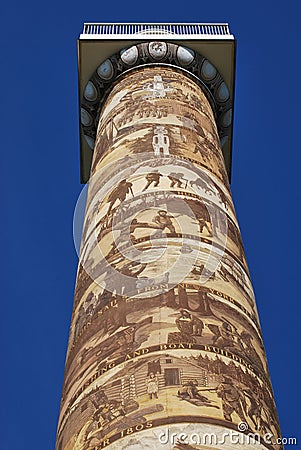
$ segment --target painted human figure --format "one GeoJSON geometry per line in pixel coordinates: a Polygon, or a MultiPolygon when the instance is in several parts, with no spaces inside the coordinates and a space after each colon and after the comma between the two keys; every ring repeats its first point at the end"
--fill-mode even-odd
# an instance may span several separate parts
{"type": "Polygon", "coordinates": [[[171,217],[172,216],[169,216],[165,210],[160,210],[157,215],[153,218],[153,222],[157,224],[159,229],[162,231],[166,228],[172,233],[175,233],[175,228],[172,222],[171,217]]]}
{"type": "Polygon", "coordinates": [[[180,309],[180,315],[176,320],[175,322],[178,328],[181,332],[182,333],[188,337],[195,336],[202,336],[203,329],[204,327],[204,323],[198,318],[191,314],[188,310],[184,309],[180,309]]]}
{"type": "Polygon", "coordinates": [[[169,174],[168,177],[171,182],[170,184],[170,188],[173,188],[175,186],[179,188],[183,187],[182,186],[182,182],[181,179],[183,179],[184,174],[182,173],[173,173],[173,172],[169,174]]]}
{"type": "Polygon", "coordinates": [[[195,147],[193,153],[198,154],[196,153],[200,153],[203,157],[204,156],[205,150],[204,151],[204,146],[202,145],[198,142],[196,142],[195,147]]]}
{"type": "Polygon", "coordinates": [[[150,373],[146,380],[147,389],[147,393],[148,393],[150,399],[154,398],[153,397],[157,399],[158,398],[159,382],[157,373],[156,375],[152,372],[150,372],[150,373]]]}
{"type": "Polygon", "coordinates": [[[161,148],[163,152],[163,156],[169,155],[169,149],[170,143],[169,138],[167,135],[167,131],[164,126],[156,126],[154,130],[154,134],[152,142],[155,157],[156,156],[160,156],[161,148]]]}
{"type": "Polygon", "coordinates": [[[217,390],[217,396],[222,399],[222,403],[223,413],[225,420],[232,422],[232,414],[235,412],[239,417],[241,421],[246,422],[244,411],[246,404],[245,398],[243,392],[236,386],[234,386],[234,382],[230,377],[224,376],[222,382],[218,385],[217,390]]]}
{"type": "Polygon", "coordinates": [[[249,393],[247,393],[250,403],[250,405],[248,409],[248,416],[252,421],[255,426],[255,430],[260,430],[261,426],[261,422],[263,419],[263,415],[262,411],[264,402],[264,396],[262,391],[256,387],[249,393]]]}
{"type": "Polygon", "coordinates": [[[215,279],[215,273],[211,270],[207,268],[206,268],[204,264],[203,264],[194,265],[194,266],[191,272],[191,273],[197,276],[213,280],[215,279]]]}
{"type": "Polygon", "coordinates": [[[134,196],[132,188],[132,183],[128,182],[124,179],[117,186],[109,195],[108,198],[109,208],[107,212],[107,216],[111,211],[113,207],[117,200],[119,200],[121,204],[124,200],[125,200],[128,193],[131,192],[132,196],[134,196]]]}
{"type": "Polygon", "coordinates": [[[236,334],[234,331],[232,326],[226,321],[225,321],[223,322],[222,322],[221,326],[212,325],[208,325],[210,330],[214,333],[214,336],[212,341],[212,345],[220,346],[220,347],[224,348],[226,347],[231,348],[235,346],[235,340],[236,334]]]}
{"type": "Polygon", "coordinates": [[[246,393],[249,399],[250,403],[248,410],[248,416],[252,421],[255,426],[255,430],[262,432],[264,434],[269,433],[274,434],[272,431],[273,426],[277,431],[277,425],[272,417],[268,408],[266,404],[265,397],[264,393],[260,387],[256,386],[253,390],[246,393]]]}
{"type": "Polygon", "coordinates": [[[205,403],[210,403],[210,402],[207,397],[204,396],[199,393],[198,388],[198,381],[196,380],[189,380],[181,386],[181,387],[178,391],[177,395],[182,399],[184,400],[189,399],[189,400],[196,399],[201,401],[205,403]]]}
{"type": "Polygon", "coordinates": [[[102,428],[104,424],[108,423],[117,417],[126,415],[120,403],[115,400],[109,400],[104,390],[105,389],[100,389],[96,398],[92,403],[96,409],[93,416],[94,420],[98,422],[99,427],[102,428]]]}
{"type": "Polygon", "coordinates": [[[212,311],[210,307],[210,300],[211,298],[207,291],[206,291],[201,288],[199,288],[198,291],[198,299],[199,305],[198,310],[201,314],[203,316],[209,316],[213,315],[212,311]]]}
{"type": "Polygon", "coordinates": [[[78,317],[75,324],[74,337],[74,339],[75,341],[80,334],[82,329],[86,322],[86,314],[85,309],[83,305],[81,305],[79,309],[78,316],[78,317]]]}
{"type": "Polygon", "coordinates": [[[120,269],[108,268],[105,280],[106,286],[106,290],[117,295],[124,295],[132,293],[136,288],[136,281],[138,276],[145,268],[147,264],[133,261],[120,269]]]}
{"type": "Polygon", "coordinates": [[[212,232],[208,223],[203,217],[198,217],[198,222],[200,229],[200,233],[203,233],[205,228],[210,236],[212,236],[212,232]]]}
{"type": "Polygon", "coordinates": [[[92,317],[94,313],[97,303],[98,300],[96,296],[93,292],[90,292],[87,297],[85,301],[85,306],[86,310],[85,310],[87,318],[87,321],[89,321],[92,317]]]}
{"type": "Polygon", "coordinates": [[[77,450],[78,449],[88,450],[90,449],[95,448],[95,444],[91,445],[92,441],[96,438],[95,431],[101,431],[107,426],[114,420],[124,417],[126,413],[123,406],[121,402],[113,399],[109,400],[104,390],[105,389],[100,389],[95,396],[91,401],[95,409],[91,422],[85,430],[84,437],[83,441],[79,442],[77,440],[76,444],[80,443],[81,444],[78,448],[78,445],[71,447],[77,450]]]}
{"type": "Polygon", "coordinates": [[[158,170],[154,170],[154,171],[147,174],[146,177],[147,183],[143,189],[141,190],[143,191],[147,190],[149,186],[154,182],[153,187],[157,187],[158,186],[160,182],[160,178],[163,176],[158,170]]]}
{"type": "Polygon", "coordinates": [[[188,309],[188,295],[185,286],[184,286],[180,284],[177,286],[178,290],[178,294],[179,304],[182,309],[188,309]]]}
{"type": "Polygon", "coordinates": [[[133,261],[125,266],[120,270],[120,273],[124,276],[120,276],[121,288],[123,295],[129,295],[135,291],[136,289],[136,284],[138,275],[146,268],[147,264],[133,261]]]}

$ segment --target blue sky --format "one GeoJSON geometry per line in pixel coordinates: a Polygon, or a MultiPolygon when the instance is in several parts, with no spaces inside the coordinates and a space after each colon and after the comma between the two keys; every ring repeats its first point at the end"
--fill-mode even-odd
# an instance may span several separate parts
{"type": "Polygon", "coordinates": [[[1,347],[2,351],[1,392],[1,450],[53,450],[62,384],[77,264],[72,232],[73,210],[82,187],[79,181],[79,155],[76,41],[84,22],[102,21],[143,22],[228,22],[237,40],[237,59],[232,177],[232,190],[257,300],[269,365],[283,436],[297,436],[300,425],[299,409],[300,401],[300,284],[300,154],[299,122],[300,96],[299,77],[300,37],[297,0],[278,3],[264,0],[215,2],[209,3],[186,1],[180,9],[172,1],[149,3],[143,11],[141,2],[60,1],[42,2],[13,0],[1,6],[1,38],[1,167],[2,217],[1,226],[2,254],[1,347]]]}

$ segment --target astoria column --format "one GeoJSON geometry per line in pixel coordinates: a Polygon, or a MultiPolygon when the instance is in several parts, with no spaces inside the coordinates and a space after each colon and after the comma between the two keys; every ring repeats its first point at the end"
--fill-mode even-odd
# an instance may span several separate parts
{"type": "Polygon", "coordinates": [[[277,439],[280,433],[252,286],[229,187],[229,142],[231,135],[232,94],[219,69],[204,55],[163,33],[162,26],[148,24],[143,30],[150,31],[146,38],[123,47],[114,52],[94,68],[85,83],[81,104],[81,130],[83,139],[93,150],[93,156],[82,155],[82,181],[90,169],[88,192],[82,238],[57,437],[57,450],[136,449],[161,449],[250,448],[250,432],[257,443],[256,448],[280,449],[277,439]],[[155,41],[152,35],[159,26],[160,35],[155,41]]]}

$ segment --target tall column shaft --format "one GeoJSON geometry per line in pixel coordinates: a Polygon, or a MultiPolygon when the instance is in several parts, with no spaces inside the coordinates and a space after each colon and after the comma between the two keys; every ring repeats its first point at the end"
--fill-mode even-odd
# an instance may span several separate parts
{"type": "MultiPolygon", "coordinates": [[[[186,72],[164,65],[137,69],[124,75],[112,89],[101,112],[90,180],[66,366],[56,450],[137,449],[169,449],[234,448],[230,434],[235,432],[240,442],[235,448],[249,448],[247,433],[254,432],[262,442],[256,448],[281,448],[276,442],[279,429],[254,297],[217,131],[213,101],[186,72]],[[204,433],[212,433],[217,437],[206,442],[202,441],[204,433]],[[181,438],[189,447],[180,444],[181,438]]],[[[228,94],[220,90],[220,99],[228,94]]]]}

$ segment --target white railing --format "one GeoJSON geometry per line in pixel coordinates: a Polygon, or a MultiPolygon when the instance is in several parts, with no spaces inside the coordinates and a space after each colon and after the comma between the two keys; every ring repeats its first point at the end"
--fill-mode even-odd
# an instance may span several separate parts
{"type": "Polygon", "coordinates": [[[222,38],[233,39],[227,23],[170,23],[168,24],[162,23],[93,23],[84,23],[83,33],[80,36],[81,39],[93,38],[94,39],[100,38],[119,39],[122,37],[127,38],[135,38],[142,36],[145,38],[153,36],[169,35],[173,35],[172,38],[193,38],[201,36],[205,38],[222,38]]]}

